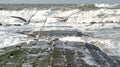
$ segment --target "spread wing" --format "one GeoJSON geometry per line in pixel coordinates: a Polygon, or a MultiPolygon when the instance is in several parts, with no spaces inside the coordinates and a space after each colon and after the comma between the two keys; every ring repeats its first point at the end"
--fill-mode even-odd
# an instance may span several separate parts
{"type": "Polygon", "coordinates": [[[26,24],[29,24],[33,16],[34,17],[37,13],[39,11],[37,11],[32,15],[31,16],[28,20],[26,24]]]}
{"type": "Polygon", "coordinates": [[[60,21],[66,22],[70,16],[71,16],[79,12],[80,11],[73,13],[69,14],[71,15],[61,17],[57,16],[59,17],[53,17],[55,18],[59,18],[59,22],[60,21]]]}
{"type": "Polygon", "coordinates": [[[29,24],[33,16],[35,16],[38,11],[37,11],[27,20],[22,17],[16,16],[10,16],[10,17],[19,19],[27,23],[24,24],[29,24]]]}
{"type": "Polygon", "coordinates": [[[10,16],[10,17],[19,19],[25,22],[27,22],[27,20],[21,17],[15,16],[10,16]]]}
{"type": "Polygon", "coordinates": [[[40,38],[42,29],[45,25],[47,21],[47,16],[44,22],[39,31],[37,36],[36,37],[38,40],[40,38]]]}
{"type": "Polygon", "coordinates": [[[69,17],[75,14],[80,12],[81,11],[76,11],[78,12],[72,13],[68,16],[66,17],[69,17]]]}

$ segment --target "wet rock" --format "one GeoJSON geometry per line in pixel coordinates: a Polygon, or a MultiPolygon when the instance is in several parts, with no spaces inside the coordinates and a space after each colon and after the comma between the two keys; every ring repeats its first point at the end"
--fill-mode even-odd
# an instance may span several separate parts
{"type": "Polygon", "coordinates": [[[0,23],[0,26],[2,26],[2,23],[0,23]]]}
{"type": "Polygon", "coordinates": [[[113,58],[109,56],[105,53],[102,51],[97,47],[91,44],[87,44],[87,42],[85,45],[90,52],[91,54],[94,58],[94,59],[97,63],[99,65],[102,67],[119,67],[119,65],[113,58]]]}
{"type": "MultiPolygon", "coordinates": [[[[41,36],[82,36],[83,34],[82,33],[75,30],[51,30],[49,31],[41,31],[41,36]]],[[[35,31],[35,33],[34,31],[32,35],[37,35],[39,31],[35,31]]]]}
{"type": "MultiPolygon", "coordinates": [[[[60,41],[59,38],[54,38],[56,39],[52,39],[48,41],[49,40],[40,40],[35,44],[37,45],[32,45],[32,42],[34,41],[29,42],[28,45],[27,44],[24,48],[18,49],[24,51],[24,57],[21,57],[25,60],[23,61],[24,60],[19,60],[19,63],[16,64],[32,63],[31,64],[31,66],[36,66],[47,67],[51,66],[49,67],[120,67],[118,63],[113,59],[103,52],[97,47],[93,45],[88,43],[71,41],[63,42],[65,41],[60,41]]],[[[11,58],[12,60],[12,61],[16,60],[11,58]]],[[[0,62],[2,62],[1,59],[0,62]]],[[[18,57],[20,57],[19,55],[18,57]]]]}
{"type": "Polygon", "coordinates": [[[52,48],[50,55],[49,53],[49,58],[53,58],[51,59],[47,59],[46,61],[50,60],[49,61],[53,63],[50,63],[50,66],[55,67],[67,67],[65,66],[70,67],[112,67],[116,66],[114,67],[119,67],[118,63],[113,59],[103,52],[97,47],[91,44],[85,43],[86,44],[79,42],[70,42],[69,40],[67,44],[64,43],[64,42],[57,40],[59,41],[55,41],[54,45],[55,43],[55,45],[53,49],[52,48]],[[88,59],[85,59],[86,58],[88,59]]]}
{"type": "MultiPolygon", "coordinates": [[[[42,28],[44,29],[42,31],[41,29],[40,35],[41,33],[41,37],[50,37],[55,36],[59,37],[70,36],[85,36],[87,35],[83,33],[83,32],[76,29],[71,28],[73,27],[67,26],[46,26],[42,28]]],[[[33,30],[35,31],[31,30],[26,30],[28,31],[20,31],[16,33],[25,34],[29,36],[35,37],[37,34],[38,36],[39,30],[33,30]],[[31,33],[31,31],[32,31],[32,32],[31,33]]]]}
{"type": "Polygon", "coordinates": [[[90,22],[91,25],[95,24],[97,22],[90,22]]]}
{"type": "Polygon", "coordinates": [[[110,56],[113,58],[117,61],[120,66],[120,56],[110,56]]]}

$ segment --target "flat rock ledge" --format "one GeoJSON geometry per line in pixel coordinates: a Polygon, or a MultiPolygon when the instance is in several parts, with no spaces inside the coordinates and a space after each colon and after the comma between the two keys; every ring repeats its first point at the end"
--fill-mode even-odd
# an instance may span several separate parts
{"type": "Polygon", "coordinates": [[[120,67],[118,63],[113,59],[102,51],[97,47],[91,44],[82,42],[78,42],[66,41],[60,41],[57,37],[56,39],[48,40],[39,40],[35,45],[33,40],[33,42],[26,43],[22,43],[22,45],[18,46],[17,46],[6,48],[3,49],[4,51],[7,50],[12,50],[8,52],[3,52],[5,53],[1,55],[0,59],[0,63],[1,67],[120,67]],[[15,50],[12,49],[14,48],[15,50]]]}

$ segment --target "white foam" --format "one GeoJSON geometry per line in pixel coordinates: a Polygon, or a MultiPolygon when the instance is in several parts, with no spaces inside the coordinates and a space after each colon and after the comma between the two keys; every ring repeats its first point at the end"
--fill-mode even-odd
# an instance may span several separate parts
{"type": "Polygon", "coordinates": [[[62,41],[71,41],[80,42],[84,42],[84,41],[81,37],[77,37],[74,36],[70,37],[64,37],[59,39],[62,41]]]}
{"type": "Polygon", "coordinates": [[[118,5],[119,4],[95,4],[96,7],[114,7],[118,5]]]}
{"type": "MultiPolygon", "coordinates": [[[[25,9],[17,11],[15,10],[0,10],[0,23],[4,24],[21,24],[22,26],[17,27],[15,26],[11,26],[9,27],[5,26],[1,26],[0,29],[1,35],[0,39],[0,43],[1,47],[5,47],[7,46],[14,45],[22,41],[26,41],[27,40],[26,37],[27,37],[26,35],[22,35],[15,32],[31,30],[36,28],[36,30],[40,30],[39,29],[43,23],[46,17],[48,18],[47,21],[46,26],[56,26],[56,27],[53,27],[54,30],[58,30],[57,29],[57,26],[71,26],[74,28],[84,31],[92,30],[101,29],[108,29],[116,27],[120,27],[119,23],[120,21],[120,9],[112,9],[102,8],[100,9],[84,11],[77,9],[69,10],[65,11],[59,10],[53,11],[49,9],[47,10],[39,10],[37,14],[32,18],[31,23],[27,25],[23,25],[23,24],[24,22],[18,19],[12,18],[8,16],[19,16],[24,18],[27,19],[37,11],[35,8],[35,10],[31,10],[25,9]],[[59,22],[57,18],[53,18],[56,16],[60,17],[64,17],[68,16],[73,13],[76,13],[77,14],[75,14],[70,17],[69,17],[67,22],[59,22]],[[90,22],[96,22],[94,25],[90,24],[90,22]],[[101,22],[105,24],[103,27],[101,24],[101,22]],[[116,23],[108,23],[112,21],[116,23]],[[23,37],[22,39],[20,38],[23,37]],[[78,12],[79,10],[80,12],[78,12]]],[[[60,38],[60,40],[65,41],[80,41],[84,42],[87,40],[81,39],[83,38],[72,36],[74,37],[68,37],[60,38]]],[[[111,42],[109,41],[104,41],[109,43],[106,43],[110,45],[103,46],[105,47],[112,48],[112,47],[116,48],[119,46],[115,46],[112,44],[114,43],[110,44],[111,42]]],[[[115,5],[111,6],[107,4],[102,4],[100,5],[95,5],[98,7],[112,7],[115,5]]],[[[47,30],[53,30],[48,28],[47,30]]],[[[63,29],[65,28],[61,28],[61,30],[63,29]]]]}
{"type": "Polygon", "coordinates": [[[0,31],[0,48],[2,48],[15,45],[26,41],[27,40],[27,36],[25,35],[15,33],[7,32],[0,31]]]}

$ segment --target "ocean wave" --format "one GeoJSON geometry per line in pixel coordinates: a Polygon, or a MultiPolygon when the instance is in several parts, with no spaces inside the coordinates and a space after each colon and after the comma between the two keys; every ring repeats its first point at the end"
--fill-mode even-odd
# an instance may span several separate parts
{"type": "Polygon", "coordinates": [[[97,7],[101,7],[112,8],[118,6],[120,4],[93,4],[97,7]]]}

